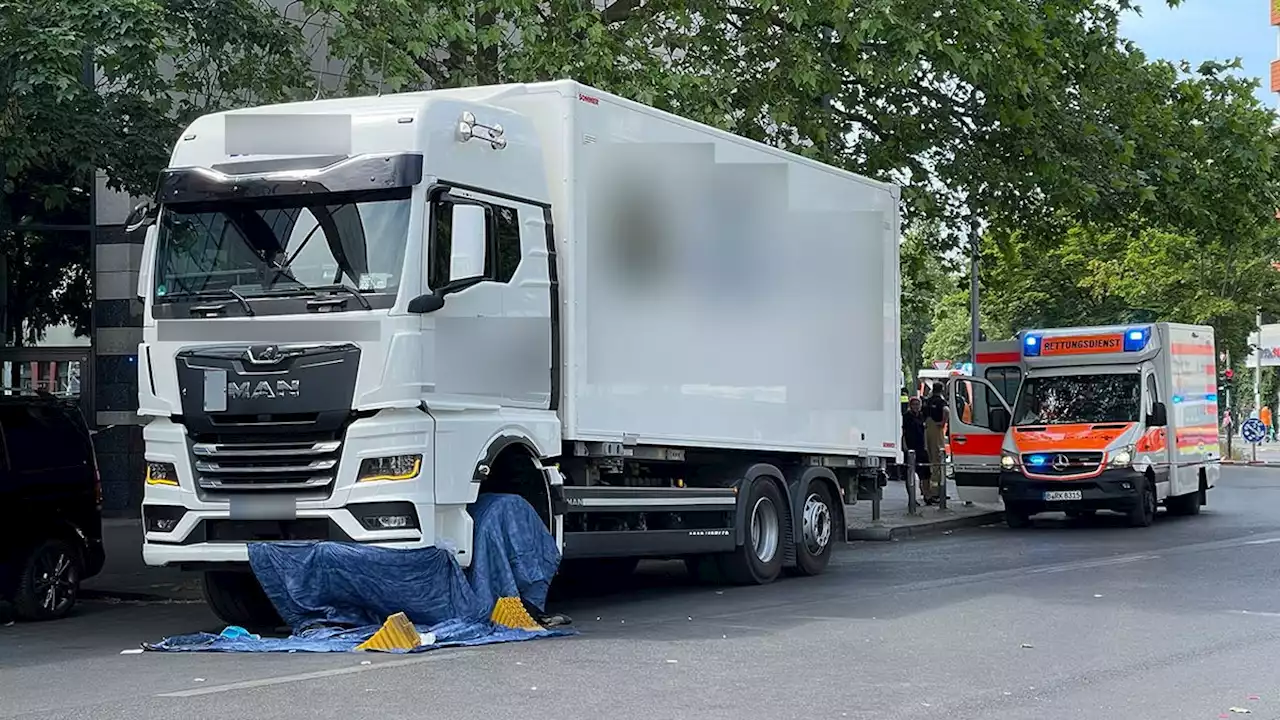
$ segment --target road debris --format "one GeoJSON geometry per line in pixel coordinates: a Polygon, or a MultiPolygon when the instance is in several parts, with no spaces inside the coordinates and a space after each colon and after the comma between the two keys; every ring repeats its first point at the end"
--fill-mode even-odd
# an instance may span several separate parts
{"type": "Polygon", "coordinates": [[[1237,714],[1251,714],[1251,710],[1247,708],[1239,707],[1229,707],[1229,712],[1237,714]]]}
{"type": "Polygon", "coordinates": [[[141,654],[145,651],[140,648],[132,648],[123,650],[118,654],[123,655],[128,655],[141,654]]]}
{"type": "Polygon", "coordinates": [[[1022,643],[1021,646],[1022,649],[1033,649],[1034,645],[1030,643],[1022,643]]]}

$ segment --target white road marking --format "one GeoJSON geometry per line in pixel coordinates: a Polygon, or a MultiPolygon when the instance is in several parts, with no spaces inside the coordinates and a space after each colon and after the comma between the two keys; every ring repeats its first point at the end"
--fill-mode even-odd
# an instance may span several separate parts
{"type": "Polygon", "coordinates": [[[1057,573],[1111,566],[1156,559],[1160,556],[1153,555],[1137,555],[1122,557],[1076,562],[1031,569],[1027,570],[1027,574],[1042,574],[1057,573]]]}
{"type": "Polygon", "coordinates": [[[1266,539],[1249,541],[1244,543],[1246,545],[1265,545],[1269,544],[1280,543],[1280,536],[1275,538],[1270,538],[1266,539]]]}
{"type": "Polygon", "coordinates": [[[1280,618],[1280,612],[1255,611],[1244,610],[1232,611],[1232,614],[1276,618],[1280,618]]]}
{"type": "Polygon", "coordinates": [[[200,696],[300,682],[353,674],[380,669],[406,666],[447,659],[452,654],[442,650],[436,650],[423,655],[366,665],[358,665],[299,674],[257,679],[214,686],[158,694],[156,697],[167,698],[184,698],[200,696]]]}

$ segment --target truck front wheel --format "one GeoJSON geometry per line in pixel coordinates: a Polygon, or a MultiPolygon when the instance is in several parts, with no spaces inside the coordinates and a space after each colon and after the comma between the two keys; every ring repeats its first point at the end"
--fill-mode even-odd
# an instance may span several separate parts
{"type": "Polygon", "coordinates": [[[251,629],[273,630],[282,624],[281,618],[254,575],[250,572],[236,571],[209,571],[204,573],[203,590],[205,599],[212,612],[225,623],[251,629]]]}
{"type": "Polygon", "coordinates": [[[768,584],[778,577],[783,565],[783,524],[785,516],[784,499],[776,484],[766,477],[755,478],[749,487],[748,492],[745,519],[746,523],[744,543],[733,552],[721,556],[719,560],[720,568],[725,578],[734,584],[768,584]]]}

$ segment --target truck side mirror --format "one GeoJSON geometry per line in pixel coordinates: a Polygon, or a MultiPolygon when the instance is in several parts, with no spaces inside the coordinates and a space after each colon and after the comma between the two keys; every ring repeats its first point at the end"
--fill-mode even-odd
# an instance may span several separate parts
{"type": "Polygon", "coordinates": [[[1167,408],[1165,404],[1161,402],[1157,402],[1153,404],[1147,423],[1148,427],[1166,427],[1168,422],[1167,417],[1167,408]]]}
{"type": "Polygon", "coordinates": [[[488,212],[483,206],[469,204],[455,204],[452,209],[450,241],[450,264],[449,283],[452,285],[484,277],[487,265],[488,235],[487,230],[488,212]]]}
{"type": "Polygon", "coordinates": [[[449,277],[446,283],[426,294],[413,298],[409,303],[407,309],[409,313],[424,314],[435,312],[443,307],[447,295],[466,289],[485,280],[488,263],[489,235],[488,231],[489,219],[488,211],[484,206],[457,202],[451,206],[451,224],[449,236],[449,277]]]}
{"type": "Polygon", "coordinates": [[[1007,431],[1011,424],[1011,418],[1009,412],[1002,407],[994,407],[988,410],[988,426],[991,431],[997,433],[1003,433],[1007,431]]]}
{"type": "Polygon", "coordinates": [[[143,246],[143,250],[140,265],[138,269],[138,275],[136,292],[138,300],[144,303],[151,289],[155,262],[158,233],[158,226],[152,225],[147,228],[143,246]]]}

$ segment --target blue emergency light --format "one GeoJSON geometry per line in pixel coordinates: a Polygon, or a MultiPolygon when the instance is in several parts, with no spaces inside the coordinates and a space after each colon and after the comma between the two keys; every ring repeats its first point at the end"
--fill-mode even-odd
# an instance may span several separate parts
{"type": "Polygon", "coordinates": [[[1033,357],[1039,356],[1041,351],[1041,338],[1037,335],[1027,335],[1025,338],[1023,352],[1024,356],[1033,357]]]}
{"type": "Polygon", "coordinates": [[[1026,464],[1035,467],[1043,467],[1049,465],[1050,461],[1049,456],[1040,454],[1031,455],[1026,458],[1026,464]]]}
{"type": "Polygon", "coordinates": [[[1140,352],[1145,349],[1150,340],[1151,328],[1147,327],[1129,329],[1125,334],[1123,342],[1123,352],[1140,352]]]}

